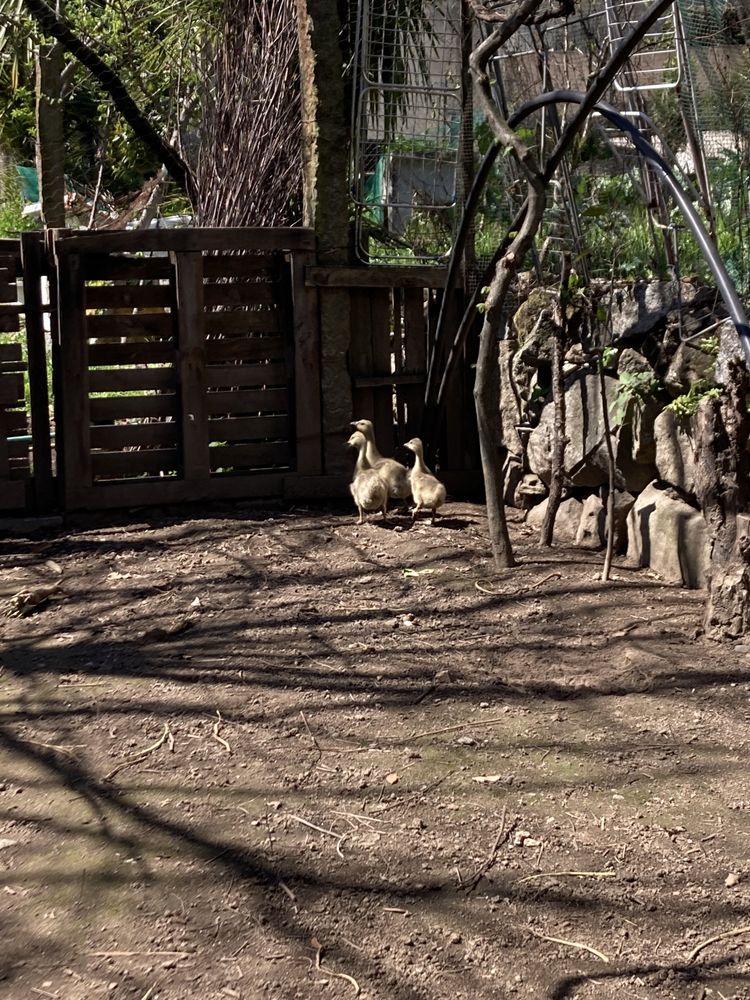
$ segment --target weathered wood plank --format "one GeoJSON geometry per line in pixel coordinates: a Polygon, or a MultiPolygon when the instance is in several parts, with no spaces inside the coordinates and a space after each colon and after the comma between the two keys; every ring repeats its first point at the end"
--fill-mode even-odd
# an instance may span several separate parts
{"type": "Polygon", "coordinates": [[[121,419],[172,416],[176,416],[178,411],[178,397],[176,393],[158,394],[123,396],[91,397],[90,402],[90,412],[92,422],[121,419]]]}
{"type": "Polygon", "coordinates": [[[92,426],[91,431],[91,442],[93,448],[112,450],[138,446],[147,446],[178,447],[179,425],[174,422],[154,422],[152,423],[125,423],[114,425],[92,426]]]}
{"type": "Polygon", "coordinates": [[[181,253],[211,251],[281,251],[304,250],[313,251],[315,247],[315,236],[312,230],[300,228],[296,229],[267,227],[261,228],[206,228],[142,230],[84,233],[80,232],[68,233],[58,237],[58,253],[62,255],[69,254],[135,252],[174,252],[181,253]]]}
{"type": "Polygon", "coordinates": [[[218,392],[209,392],[207,396],[207,408],[210,415],[226,415],[272,413],[287,413],[290,407],[290,397],[288,391],[286,387],[280,388],[239,389],[234,391],[218,392]]]}
{"type": "MultiPolygon", "coordinates": [[[[424,291],[419,289],[408,289],[404,291],[403,312],[404,373],[418,374],[423,382],[426,377],[427,351],[427,331],[425,314],[424,291]]],[[[407,417],[404,432],[407,438],[420,434],[422,417],[424,409],[424,391],[420,382],[410,386],[406,385],[396,390],[398,399],[405,407],[407,417]]]]}
{"type": "Polygon", "coordinates": [[[22,345],[19,341],[14,343],[0,343],[0,361],[5,362],[17,361],[22,363],[23,357],[22,345]]]}
{"type": "Polygon", "coordinates": [[[159,308],[169,309],[174,303],[174,293],[170,285],[144,284],[139,285],[127,284],[111,284],[109,285],[86,286],[85,293],[85,308],[90,309],[159,308]]]}
{"type": "Polygon", "coordinates": [[[19,510],[27,508],[27,483],[24,481],[9,481],[7,480],[3,482],[3,487],[0,491],[0,509],[6,510],[19,510]]]}
{"type": "Polygon", "coordinates": [[[204,318],[208,339],[216,335],[247,334],[269,335],[278,334],[280,328],[279,317],[276,311],[263,310],[265,311],[230,310],[226,311],[206,311],[204,318]]]}
{"type": "Polygon", "coordinates": [[[92,315],[87,317],[87,330],[89,339],[107,338],[156,337],[160,339],[172,339],[175,334],[175,316],[170,313],[157,313],[153,314],[142,313],[134,315],[92,315]]]}
{"type": "MultiPolygon", "coordinates": [[[[73,497],[69,509],[109,509],[191,501],[222,499],[247,499],[282,496],[284,472],[245,474],[217,474],[203,481],[186,481],[175,478],[146,478],[124,482],[100,482],[90,488],[80,490],[73,497]]],[[[2,506],[2,494],[0,494],[0,506],[2,506]]]]}
{"type": "Polygon", "coordinates": [[[294,330],[294,391],[296,454],[296,468],[299,473],[309,475],[319,475],[323,468],[323,448],[321,355],[318,292],[305,286],[305,272],[315,258],[313,254],[296,253],[291,258],[291,284],[294,330]]]}
{"type": "Polygon", "coordinates": [[[291,449],[288,442],[269,443],[239,444],[213,446],[209,450],[212,471],[221,468],[262,468],[272,466],[283,466],[288,467],[291,459],[291,449]]]}
{"type": "Polygon", "coordinates": [[[95,343],[90,345],[88,349],[90,367],[115,365],[148,364],[175,364],[177,357],[177,351],[174,344],[159,342],[147,342],[143,342],[108,344],[95,343]]]}
{"type": "Polygon", "coordinates": [[[16,406],[20,401],[24,399],[24,381],[22,373],[0,373],[0,406],[16,406]]]}
{"type": "Polygon", "coordinates": [[[21,307],[17,309],[13,306],[13,312],[0,307],[0,332],[5,333],[16,332],[20,330],[20,323],[19,314],[21,307]]]}
{"type": "Polygon", "coordinates": [[[143,448],[132,451],[95,451],[91,453],[91,461],[94,475],[138,476],[146,473],[171,472],[180,469],[182,464],[180,450],[176,448],[143,448]]]}
{"type": "MultiPolygon", "coordinates": [[[[373,370],[372,345],[372,320],[370,304],[370,294],[367,289],[353,288],[350,294],[351,338],[349,348],[349,371],[352,378],[372,375],[373,370]]],[[[353,390],[353,420],[365,419],[375,421],[374,392],[370,386],[353,390]]]]}
{"type": "Polygon", "coordinates": [[[203,257],[199,252],[173,254],[176,281],[179,358],[178,362],[180,387],[182,443],[185,480],[197,480],[207,478],[209,474],[206,364],[208,353],[204,323],[203,257]]]}
{"type": "Polygon", "coordinates": [[[289,418],[286,414],[275,416],[249,416],[221,418],[216,418],[208,420],[208,439],[213,442],[251,441],[269,438],[276,439],[288,439],[289,433],[289,418]]]}
{"type": "Polygon", "coordinates": [[[424,384],[426,377],[424,374],[387,374],[385,375],[363,376],[357,376],[353,378],[353,383],[356,388],[374,388],[386,386],[391,386],[414,385],[424,384]]]}
{"type": "Polygon", "coordinates": [[[109,393],[160,389],[175,391],[177,386],[177,373],[174,365],[160,367],[125,367],[114,369],[102,369],[91,371],[89,375],[91,392],[109,393]]]}
{"type": "MultiPolygon", "coordinates": [[[[388,373],[392,370],[391,347],[391,289],[374,289],[369,292],[371,298],[372,334],[372,374],[388,373]]],[[[395,447],[393,413],[393,387],[389,384],[373,387],[376,440],[381,453],[387,456],[392,456],[395,447]]]]}
{"type": "MultiPolygon", "coordinates": [[[[86,280],[146,280],[169,279],[173,273],[173,266],[168,257],[127,257],[104,254],[87,253],[83,258],[83,267],[86,280]]],[[[270,255],[240,254],[222,254],[204,256],[204,277],[210,278],[256,277],[260,279],[270,279],[275,257],[270,255]]]]}
{"type": "Polygon", "coordinates": [[[240,337],[221,340],[207,340],[206,345],[206,358],[207,364],[217,364],[232,360],[243,361],[274,360],[282,360],[285,356],[285,343],[282,337],[271,337],[241,338],[240,337]]]}
{"type": "Polygon", "coordinates": [[[273,284],[266,282],[254,282],[247,281],[241,282],[205,283],[204,288],[204,299],[207,307],[226,305],[229,306],[246,305],[269,306],[275,304],[277,292],[273,284]]]}
{"type": "Polygon", "coordinates": [[[62,396],[62,435],[58,435],[57,444],[62,440],[63,450],[64,490],[67,499],[70,490],[85,488],[91,485],[93,476],[91,457],[89,397],[89,347],[86,334],[86,321],[83,303],[83,280],[81,275],[80,258],[71,253],[62,263],[58,257],[57,290],[61,367],[58,383],[62,396]]]}
{"type": "Polygon", "coordinates": [[[311,286],[326,287],[376,288],[444,288],[448,268],[422,265],[406,266],[385,266],[369,265],[360,267],[336,267],[308,266],[306,270],[306,283],[311,286]]]}
{"type": "Polygon", "coordinates": [[[281,362],[270,362],[272,363],[212,365],[207,366],[207,382],[210,387],[217,388],[236,388],[261,386],[272,387],[286,387],[287,373],[285,364],[281,362]]]}
{"type": "Polygon", "coordinates": [[[37,233],[24,233],[21,238],[26,333],[34,475],[34,501],[36,512],[40,513],[52,509],[55,502],[55,490],[52,465],[52,453],[46,340],[43,322],[43,310],[41,278],[46,269],[46,261],[42,242],[37,233]]]}

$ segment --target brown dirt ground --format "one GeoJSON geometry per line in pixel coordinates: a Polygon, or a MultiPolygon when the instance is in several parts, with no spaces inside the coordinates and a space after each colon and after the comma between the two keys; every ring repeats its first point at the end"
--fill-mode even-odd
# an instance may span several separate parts
{"type": "Polygon", "coordinates": [[[64,573],[61,593],[33,616],[2,620],[0,766],[0,996],[13,1000],[36,998],[147,1000],[352,997],[403,1000],[534,997],[538,1000],[750,998],[750,932],[713,942],[689,963],[689,951],[709,937],[750,926],[750,789],[747,774],[750,703],[750,645],[716,646],[698,638],[703,595],[667,586],[618,564],[611,584],[599,583],[601,556],[576,550],[540,550],[522,525],[513,525],[521,566],[497,577],[490,572],[483,509],[456,503],[437,527],[357,526],[350,510],[229,507],[81,519],[53,536],[0,542],[3,593],[64,573]]]}

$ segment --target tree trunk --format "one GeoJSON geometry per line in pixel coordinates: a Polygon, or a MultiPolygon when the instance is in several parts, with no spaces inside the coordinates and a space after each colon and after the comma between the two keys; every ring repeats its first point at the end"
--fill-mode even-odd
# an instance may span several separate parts
{"type": "Polygon", "coordinates": [[[733,639],[750,633],[750,540],[744,530],[738,530],[738,514],[745,507],[749,468],[746,448],[749,427],[745,403],[748,380],[746,370],[742,362],[730,362],[726,394],[719,400],[706,400],[696,413],[696,488],[709,531],[709,589],[704,622],[706,636],[716,639],[733,639]]]}
{"type": "Polygon", "coordinates": [[[506,569],[516,564],[508,531],[504,502],[503,471],[506,450],[501,443],[499,415],[500,411],[500,378],[496,316],[488,309],[481,330],[475,376],[474,395],[491,546],[496,569],[506,569]]]}
{"type": "Polygon", "coordinates": [[[36,157],[42,222],[45,229],[64,228],[66,223],[64,197],[65,142],[61,93],[61,78],[64,60],[64,49],[58,41],[50,45],[43,44],[38,47],[36,59],[36,157]]]}
{"type": "Polygon", "coordinates": [[[552,387],[554,411],[553,446],[551,461],[551,475],[549,496],[540,535],[540,544],[549,548],[552,544],[556,517],[561,502],[564,482],[564,458],[567,441],[566,433],[565,393],[564,386],[563,371],[567,325],[568,282],[570,270],[569,256],[565,254],[562,261],[560,283],[552,349],[552,387]]]}
{"type": "Polygon", "coordinates": [[[120,78],[95,51],[72,32],[65,21],[61,18],[42,0],[24,0],[25,9],[39,25],[43,33],[59,41],[65,49],[93,75],[112,99],[115,106],[140,140],[151,149],[168,170],[170,175],[185,192],[193,205],[197,205],[197,195],[192,175],[187,165],[174,148],[165,142],[138,107],[120,78]]]}
{"type": "Polygon", "coordinates": [[[615,508],[616,466],[609,412],[609,403],[607,397],[604,367],[601,355],[597,358],[597,368],[605,435],[605,440],[607,452],[608,478],[609,491],[607,500],[606,523],[606,546],[605,559],[602,574],[602,581],[606,582],[610,579],[611,568],[614,551],[615,529],[615,508]]]}

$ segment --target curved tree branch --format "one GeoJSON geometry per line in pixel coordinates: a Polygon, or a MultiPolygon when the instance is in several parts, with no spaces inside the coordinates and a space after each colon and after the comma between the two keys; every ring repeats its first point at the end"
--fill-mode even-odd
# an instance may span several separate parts
{"type": "Polygon", "coordinates": [[[45,34],[59,41],[66,50],[97,79],[101,86],[110,96],[115,106],[140,140],[153,151],[173,179],[185,192],[193,205],[197,203],[195,187],[192,175],[186,163],[173,147],[162,138],[133,100],[121,78],[104,61],[96,52],[73,33],[65,22],[42,0],[23,0],[26,9],[45,34]]]}

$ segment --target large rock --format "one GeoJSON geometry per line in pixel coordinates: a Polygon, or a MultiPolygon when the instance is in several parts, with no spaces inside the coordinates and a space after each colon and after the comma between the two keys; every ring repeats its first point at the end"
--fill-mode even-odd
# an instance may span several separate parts
{"type": "Polygon", "coordinates": [[[676,397],[685,393],[698,381],[713,382],[714,378],[715,359],[698,348],[688,343],[682,342],[678,347],[674,355],[664,378],[664,384],[671,394],[676,397]]]}
{"type": "MultiPolygon", "coordinates": [[[[674,284],[670,281],[643,281],[615,289],[612,311],[613,336],[615,340],[643,335],[651,331],[661,322],[665,320],[676,304],[674,284]]],[[[691,282],[683,281],[681,285],[681,299],[684,306],[691,303],[695,298],[699,290],[691,282]]]]}
{"type": "Polygon", "coordinates": [[[547,487],[535,473],[530,473],[523,476],[514,493],[513,506],[523,509],[528,509],[540,503],[546,496],[548,491],[547,487]]]}
{"type": "Polygon", "coordinates": [[[555,290],[543,288],[535,288],[514,314],[512,324],[518,344],[519,358],[525,364],[531,367],[536,367],[540,361],[550,363],[555,329],[553,318],[553,311],[557,296],[555,290]]]}
{"type": "Polygon", "coordinates": [[[695,493],[696,474],[695,451],[690,422],[681,420],[670,410],[665,409],[657,417],[654,424],[654,434],[656,445],[656,466],[659,479],[667,482],[688,493],[695,493]]]}
{"type": "MultiPolygon", "coordinates": [[[[606,545],[607,533],[606,516],[607,506],[597,493],[587,498],[584,502],[575,543],[579,548],[598,549],[606,545]]],[[[614,509],[614,551],[619,552],[624,549],[627,541],[627,517],[635,502],[635,497],[627,491],[616,490],[614,509]]]]}
{"type": "Polygon", "coordinates": [[[628,561],[631,565],[650,568],[665,581],[696,589],[704,588],[706,584],[708,564],[707,530],[703,516],[685,501],[678,491],[663,482],[655,481],[640,494],[628,516],[628,561]]]}
{"type": "Polygon", "coordinates": [[[617,368],[618,374],[625,373],[646,373],[654,377],[654,369],[646,358],[641,354],[632,348],[626,347],[620,354],[617,363],[617,368]]]}
{"type": "MultiPolygon", "coordinates": [[[[561,502],[556,515],[553,533],[553,543],[558,544],[575,542],[583,509],[583,504],[575,498],[570,498],[561,502]]],[[[541,529],[547,509],[549,498],[545,498],[543,502],[532,508],[527,515],[526,524],[537,530],[541,529]]]]}
{"type": "Polygon", "coordinates": [[[731,320],[725,320],[714,334],[719,337],[719,352],[715,360],[714,379],[717,385],[724,386],[729,382],[729,364],[745,358],[736,328],[731,320]]]}
{"type": "MultiPolygon", "coordinates": [[[[577,486],[596,487],[608,482],[608,472],[602,403],[598,375],[581,372],[566,381],[566,433],[568,440],[564,456],[566,478],[577,486]]],[[[539,424],[528,437],[527,458],[529,466],[547,485],[550,481],[554,418],[554,405],[550,402],[543,410],[539,424]]],[[[606,376],[605,387],[612,430],[616,428],[614,408],[617,380],[606,376]]]]}

